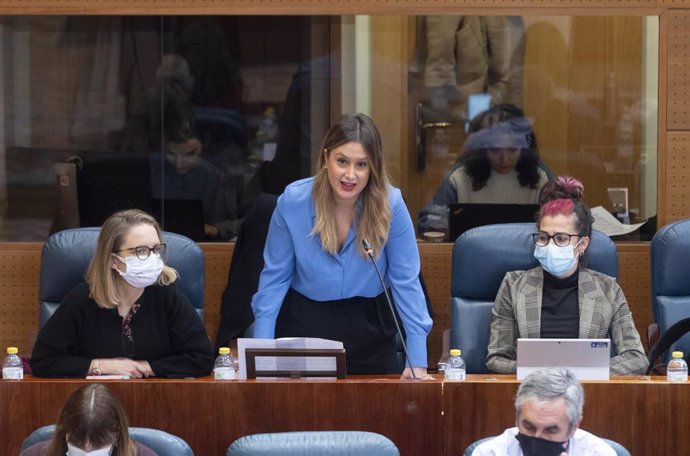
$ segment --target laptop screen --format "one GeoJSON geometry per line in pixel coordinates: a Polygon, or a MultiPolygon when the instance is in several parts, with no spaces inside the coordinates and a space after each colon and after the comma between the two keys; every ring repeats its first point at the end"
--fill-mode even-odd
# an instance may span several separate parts
{"type": "Polygon", "coordinates": [[[548,367],[562,367],[571,370],[579,380],[609,380],[611,347],[610,339],[527,339],[519,338],[517,342],[517,379],[521,380],[536,370],[548,367]]]}
{"type": "Polygon", "coordinates": [[[503,223],[536,222],[536,215],[539,209],[539,205],[535,204],[493,204],[457,203],[449,205],[449,227],[450,241],[453,242],[463,233],[468,230],[479,226],[503,223]]]}

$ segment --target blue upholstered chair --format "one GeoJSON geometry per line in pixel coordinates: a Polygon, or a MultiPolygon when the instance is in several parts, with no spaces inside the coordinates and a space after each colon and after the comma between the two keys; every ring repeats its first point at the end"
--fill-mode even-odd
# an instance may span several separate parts
{"type": "MultiPolygon", "coordinates": [[[[690,218],[669,224],[660,229],[653,237],[651,244],[651,281],[653,322],[658,325],[659,336],[663,337],[674,324],[690,316],[690,262],[687,257],[690,250],[690,218]]],[[[669,353],[675,350],[683,351],[687,355],[690,351],[690,334],[686,334],[673,343],[665,353],[665,360],[668,361],[669,353]]],[[[650,364],[655,361],[651,358],[650,364]]],[[[682,334],[678,333],[676,337],[682,334]]]]}
{"type": "MultiPolygon", "coordinates": [[[[187,442],[179,437],[157,429],[138,427],[130,427],[129,432],[132,439],[150,448],[160,456],[193,456],[193,451],[187,442]]],[[[34,444],[51,439],[55,429],[55,425],[48,425],[37,429],[30,434],[24,441],[21,448],[22,451],[34,444]]]]}
{"type": "MultiPolygon", "coordinates": [[[[77,228],[57,232],[50,236],[42,248],[39,291],[39,323],[41,328],[59,306],[64,296],[75,286],[84,280],[84,275],[94,251],[100,228],[77,228]]],[[[179,288],[187,297],[203,322],[204,292],[204,256],[198,245],[185,236],[168,232],[162,232],[163,242],[167,243],[167,264],[176,269],[180,275],[179,288]]]]}
{"type": "MultiPolygon", "coordinates": [[[[618,443],[612,440],[603,438],[604,441],[615,450],[617,456],[631,456],[629,451],[625,447],[618,443]]],[[[496,438],[492,436],[478,440],[469,445],[463,454],[463,456],[471,456],[474,449],[482,443],[489,440],[496,438]]]]}
{"type": "Polygon", "coordinates": [[[290,432],[255,434],[242,437],[233,442],[227,450],[226,456],[399,456],[399,451],[394,443],[386,437],[376,433],[360,431],[305,431],[303,432],[290,432]]]}
{"type": "MultiPolygon", "coordinates": [[[[506,272],[531,269],[539,264],[533,255],[534,245],[532,234],[537,231],[534,223],[513,223],[509,224],[488,225],[469,230],[461,235],[455,242],[452,255],[450,347],[462,348],[462,355],[466,363],[468,373],[485,373],[485,362],[490,331],[491,311],[498,290],[506,272]]],[[[594,231],[586,254],[588,258],[588,267],[614,277],[618,276],[618,258],[615,244],[603,233],[594,231]]]]}

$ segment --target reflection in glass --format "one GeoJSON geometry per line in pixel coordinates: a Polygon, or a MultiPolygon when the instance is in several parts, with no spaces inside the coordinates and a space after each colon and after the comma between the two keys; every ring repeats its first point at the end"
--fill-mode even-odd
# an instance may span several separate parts
{"type": "MultiPolygon", "coordinates": [[[[53,230],[76,225],[97,206],[108,211],[125,201],[155,212],[166,227],[173,228],[180,212],[198,220],[194,229],[199,240],[230,240],[260,192],[280,193],[289,182],[312,174],[322,138],[332,119],[357,106],[372,106],[369,113],[380,127],[392,179],[402,190],[414,220],[429,206],[445,206],[434,198],[458,169],[500,147],[468,147],[471,121],[481,111],[508,103],[522,110],[539,142],[537,188],[543,174],[573,175],[584,182],[588,206],[602,206],[636,223],[656,215],[656,174],[658,46],[658,18],[617,16],[443,16],[419,17],[372,16],[365,21],[344,17],[165,16],[84,16],[8,17],[0,18],[2,44],[3,145],[0,149],[0,241],[41,241],[53,230]],[[106,155],[118,157],[108,176],[91,179],[87,165],[106,155]],[[123,177],[119,172],[136,161],[141,169],[123,177]],[[626,192],[628,197],[614,206],[610,196],[626,192]],[[485,150],[475,157],[469,150],[485,150]]],[[[489,168],[488,187],[501,167],[489,168]]],[[[464,178],[471,189],[475,180],[464,178]]]]}

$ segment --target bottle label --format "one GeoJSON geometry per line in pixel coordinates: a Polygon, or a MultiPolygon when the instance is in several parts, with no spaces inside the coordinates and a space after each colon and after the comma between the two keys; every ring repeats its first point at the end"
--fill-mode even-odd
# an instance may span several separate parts
{"type": "Polygon", "coordinates": [[[668,369],[667,374],[667,380],[673,382],[687,382],[688,380],[688,374],[687,370],[684,371],[674,372],[668,369]]]}
{"type": "Polygon", "coordinates": [[[3,367],[2,375],[3,379],[16,380],[23,380],[23,367],[3,367]]]}
{"type": "Polygon", "coordinates": [[[214,376],[215,380],[233,380],[237,378],[238,374],[235,370],[230,367],[218,367],[214,369],[214,376]]]}
{"type": "Polygon", "coordinates": [[[466,369],[449,368],[447,364],[446,367],[444,379],[448,381],[465,381],[466,377],[466,369]]]}

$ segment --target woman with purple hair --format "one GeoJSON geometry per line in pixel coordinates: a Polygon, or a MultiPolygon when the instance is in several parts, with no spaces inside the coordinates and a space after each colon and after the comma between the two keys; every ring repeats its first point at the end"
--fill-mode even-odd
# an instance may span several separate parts
{"type": "Polygon", "coordinates": [[[583,261],[583,256],[590,243],[593,219],[590,210],[582,200],[584,187],[578,180],[567,176],[560,176],[546,183],[540,194],[539,202],[541,206],[538,216],[534,255],[541,265],[527,271],[515,271],[507,273],[499,289],[492,311],[491,331],[486,362],[489,372],[507,374],[516,373],[516,343],[518,338],[610,338],[615,352],[611,359],[610,367],[612,375],[644,374],[649,365],[624,294],[614,278],[587,268],[583,261]]]}

